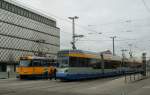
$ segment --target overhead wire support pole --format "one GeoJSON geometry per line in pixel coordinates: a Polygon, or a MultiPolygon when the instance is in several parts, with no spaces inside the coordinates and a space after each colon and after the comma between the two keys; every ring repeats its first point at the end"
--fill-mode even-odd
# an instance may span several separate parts
{"type": "Polygon", "coordinates": [[[125,49],[122,49],[121,52],[122,50],[122,65],[124,65],[124,62],[126,57],[125,52],[129,50],[125,49]]]}
{"type": "Polygon", "coordinates": [[[76,19],[80,18],[76,16],[72,17],[67,17],[72,20],[72,40],[71,45],[72,43],[72,49],[75,50],[76,49],[75,42],[76,35],[75,34],[75,19],[76,19]]]}
{"type": "Polygon", "coordinates": [[[113,36],[109,38],[112,38],[113,46],[113,56],[115,56],[115,40],[116,36],[113,36]]]}
{"type": "MultiPolygon", "coordinates": [[[[121,70],[120,70],[122,74],[122,68],[125,64],[125,60],[126,56],[125,55],[125,51],[128,51],[125,49],[123,49],[121,50],[122,54],[122,62],[120,66],[121,68],[121,70]]],[[[126,74],[129,73],[125,71],[127,70],[123,71],[123,73],[125,77],[125,84],[127,81],[126,74]]],[[[130,79],[131,81],[131,76],[130,79]]]]}
{"type": "Polygon", "coordinates": [[[73,49],[76,49],[75,42],[75,18],[71,19],[73,20],[72,23],[72,29],[73,33],[72,37],[73,41],[72,43],[73,45],[73,49]]]}
{"type": "Polygon", "coordinates": [[[130,51],[129,52],[130,58],[133,58],[132,46],[132,44],[127,44],[129,45],[129,49],[130,51]]]}
{"type": "Polygon", "coordinates": [[[124,49],[120,50],[122,51],[122,63],[121,67],[125,65],[124,63],[126,56],[125,57],[125,52],[129,50],[124,49]]]}

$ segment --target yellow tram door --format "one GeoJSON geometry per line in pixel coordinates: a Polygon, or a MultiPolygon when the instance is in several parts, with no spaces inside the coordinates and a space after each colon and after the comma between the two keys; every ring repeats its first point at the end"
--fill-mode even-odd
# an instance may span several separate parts
{"type": "Polygon", "coordinates": [[[33,74],[36,75],[40,75],[42,70],[41,64],[40,60],[33,60],[32,64],[33,66],[33,74]]]}
{"type": "Polygon", "coordinates": [[[48,68],[44,65],[47,63],[44,63],[44,60],[33,60],[32,64],[33,66],[33,74],[38,77],[45,78],[49,77],[48,76],[48,68]]]}

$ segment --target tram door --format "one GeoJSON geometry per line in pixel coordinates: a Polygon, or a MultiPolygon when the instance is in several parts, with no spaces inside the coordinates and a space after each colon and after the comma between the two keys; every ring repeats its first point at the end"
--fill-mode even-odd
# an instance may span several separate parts
{"type": "Polygon", "coordinates": [[[44,68],[42,67],[41,60],[33,60],[32,64],[33,66],[33,74],[37,75],[41,75],[43,72],[44,68]]]}

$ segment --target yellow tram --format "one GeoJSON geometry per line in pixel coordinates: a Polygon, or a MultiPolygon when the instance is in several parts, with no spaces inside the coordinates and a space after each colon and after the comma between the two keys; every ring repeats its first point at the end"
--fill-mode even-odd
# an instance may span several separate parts
{"type": "Polygon", "coordinates": [[[39,79],[44,78],[48,78],[52,77],[54,72],[56,68],[53,66],[52,66],[54,62],[53,61],[52,59],[46,57],[30,56],[26,56],[24,57],[20,57],[19,60],[19,64],[16,69],[17,73],[17,77],[21,79],[26,79],[30,78],[34,79],[41,78],[39,79]]]}

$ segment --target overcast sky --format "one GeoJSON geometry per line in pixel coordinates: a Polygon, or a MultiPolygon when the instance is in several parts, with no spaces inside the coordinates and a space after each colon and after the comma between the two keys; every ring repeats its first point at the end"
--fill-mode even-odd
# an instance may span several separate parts
{"type": "MultiPolygon", "coordinates": [[[[142,0],[16,0],[22,3],[26,6],[29,6],[44,13],[49,15],[57,20],[57,25],[60,29],[61,35],[61,49],[71,49],[71,44],[70,46],[72,31],[71,23],[68,17],[71,16],[79,16],[79,18],[76,22],[76,34],[81,34],[85,36],[86,37],[78,39],[76,44],[78,48],[78,49],[94,51],[98,52],[101,51],[108,50],[106,49],[112,50],[112,41],[111,36],[117,36],[115,43],[115,46],[116,54],[120,55],[120,50],[124,48],[129,50],[129,48],[128,44],[132,44],[131,48],[133,51],[134,55],[138,56],[140,57],[142,52],[147,52],[149,55],[150,47],[150,26],[150,12],[149,8],[150,4],[150,0],[145,0],[145,5],[144,4],[142,0]],[[146,4],[149,7],[145,7],[146,4]],[[101,34],[98,33],[103,33],[101,34]]],[[[128,55],[128,53],[125,54],[128,55]]]]}

